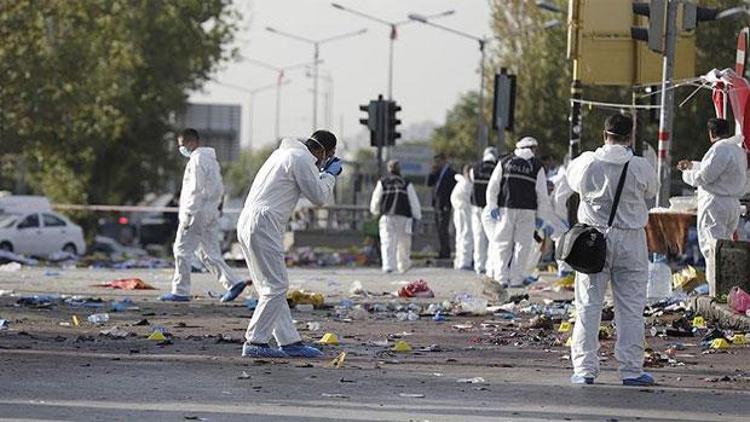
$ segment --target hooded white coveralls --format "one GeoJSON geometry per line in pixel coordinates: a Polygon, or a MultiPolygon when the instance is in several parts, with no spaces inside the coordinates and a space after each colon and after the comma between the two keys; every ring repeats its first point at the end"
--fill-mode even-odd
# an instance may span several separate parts
{"type": "MultiPolygon", "coordinates": [[[[474,269],[477,274],[485,273],[491,279],[494,272],[490,258],[495,255],[488,253],[495,249],[488,239],[488,233],[494,230],[494,224],[491,220],[488,215],[483,214],[486,207],[476,206],[472,206],[471,225],[473,239],[474,243],[473,248],[474,269]]],[[[486,150],[482,159],[485,163],[491,161],[496,162],[497,158],[495,154],[486,150]]],[[[469,176],[471,183],[475,182],[474,168],[472,168],[469,176]]]]}
{"type": "Polygon", "coordinates": [[[645,228],[649,218],[645,200],[654,196],[659,188],[655,171],[645,158],[634,156],[631,150],[619,145],[605,145],[592,152],[585,152],[569,164],[567,171],[567,179],[571,188],[582,196],[578,211],[579,222],[597,227],[605,232],[619,179],[625,162],[630,162],[623,189],[613,225],[606,236],[607,253],[605,266],[602,272],[594,274],[577,273],[575,283],[575,302],[577,314],[572,338],[571,355],[575,374],[584,377],[595,377],[599,374],[598,339],[602,309],[607,283],[611,281],[614,300],[615,322],[617,329],[615,352],[622,378],[639,377],[642,373],[643,362],[644,324],[643,312],[646,301],[646,290],[648,275],[648,255],[645,228]]]}
{"type": "MultiPolygon", "coordinates": [[[[500,217],[489,240],[497,242],[493,266],[494,279],[502,284],[517,287],[522,285],[528,275],[528,257],[534,243],[533,234],[537,217],[551,223],[555,221],[547,190],[547,181],[544,168],[540,168],[537,173],[535,187],[537,206],[537,210],[529,209],[500,208],[500,217]]],[[[495,168],[489,182],[486,197],[488,210],[498,208],[498,197],[503,176],[503,167],[501,161],[495,168]]],[[[533,151],[527,148],[517,148],[513,153],[518,157],[528,160],[534,157],[533,151]]]]}
{"type": "MultiPolygon", "coordinates": [[[[550,180],[553,182],[554,188],[551,197],[552,206],[554,213],[559,220],[569,226],[567,202],[574,193],[569,184],[566,177],[567,171],[565,166],[560,166],[556,175],[550,180]]],[[[557,262],[559,273],[566,272],[573,272],[572,268],[566,263],[561,260],[557,262]]],[[[557,244],[564,232],[561,229],[552,236],[552,240],[557,244]]]]}
{"type": "MultiPolygon", "coordinates": [[[[699,189],[697,193],[698,203],[698,218],[697,225],[699,245],[706,262],[706,270],[708,279],[713,280],[715,276],[714,247],[717,239],[731,239],[739,221],[740,211],[739,198],[745,193],[746,183],[747,158],[744,150],[739,146],[737,138],[729,138],[716,141],[704,156],[701,162],[693,162],[692,169],[683,171],[683,180],[688,184],[699,189]]],[[[710,295],[715,296],[715,284],[709,283],[711,288],[710,295]]]]}
{"type": "Polygon", "coordinates": [[[331,201],[335,179],[332,175],[320,172],[316,165],[316,159],[304,144],[296,139],[286,138],[261,167],[254,180],[238,222],[238,238],[260,300],[246,331],[246,340],[251,343],[266,344],[273,335],[279,347],[299,342],[301,338],[293,324],[286,298],[289,284],[284,255],[282,239],[285,228],[301,195],[303,195],[316,206],[321,206],[331,201]]]}
{"type": "Polygon", "coordinates": [[[175,263],[175,271],[172,282],[172,294],[190,296],[190,277],[194,254],[210,273],[217,277],[226,290],[242,280],[235,275],[222,257],[220,246],[219,208],[224,192],[224,188],[219,164],[214,149],[207,147],[199,147],[192,152],[185,169],[179,203],[178,229],[173,248],[175,263]]]}
{"type": "Polygon", "coordinates": [[[472,269],[473,245],[474,241],[472,231],[472,215],[471,196],[473,188],[472,182],[463,175],[457,174],[455,177],[457,183],[451,193],[450,199],[454,212],[453,217],[453,221],[455,229],[455,248],[454,269],[472,269]]]}
{"type": "MultiPolygon", "coordinates": [[[[413,229],[413,220],[421,220],[421,207],[414,186],[409,182],[406,191],[412,218],[395,214],[395,209],[391,209],[379,218],[379,232],[381,247],[382,270],[387,273],[396,270],[402,273],[407,271],[411,265],[410,259],[413,229]]],[[[383,187],[381,181],[378,181],[371,197],[370,208],[371,213],[375,215],[381,214],[381,205],[383,198],[383,187]]],[[[393,208],[397,205],[394,200],[393,208]]]]}

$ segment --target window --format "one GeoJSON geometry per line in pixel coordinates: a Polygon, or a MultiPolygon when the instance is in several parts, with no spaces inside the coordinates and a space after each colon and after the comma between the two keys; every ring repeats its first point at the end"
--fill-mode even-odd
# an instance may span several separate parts
{"type": "Polygon", "coordinates": [[[39,223],[39,215],[37,214],[31,214],[24,218],[22,222],[18,225],[18,229],[34,228],[38,228],[40,224],[39,223]]]}
{"type": "Polygon", "coordinates": [[[64,227],[66,226],[66,222],[58,217],[54,216],[55,215],[48,214],[44,213],[46,214],[43,214],[43,218],[44,226],[47,227],[64,227]]]}

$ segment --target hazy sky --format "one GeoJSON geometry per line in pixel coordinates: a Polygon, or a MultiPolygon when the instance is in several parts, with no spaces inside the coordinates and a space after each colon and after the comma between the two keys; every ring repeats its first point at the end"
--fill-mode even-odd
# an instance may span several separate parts
{"type": "MultiPolygon", "coordinates": [[[[241,55],[283,67],[313,60],[313,46],[265,31],[267,26],[312,39],[322,39],[367,27],[368,33],[321,45],[321,75],[329,74],[333,82],[332,129],[340,138],[352,137],[363,130],[357,119],[364,115],[357,107],[381,93],[387,97],[387,75],[389,28],[333,8],[328,0],[236,0],[238,9],[251,12],[248,26],[238,34],[241,55]]],[[[415,22],[400,26],[394,54],[394,97],[402,106],[401,119],[404,125],[430,120],[443,123],[446,110],[454,104],[460,93],[478,89],[479,81],[477,72],[479,59],[478,43],[435,28],[415,22]]],[[[489,7],[486,0],[336,0],[342,5],[392,21],[405,20],[409,13],[432,14],[453,9],[455,14],[434,22],[481,36],[489,35],[489,7]]],[[[280,135],[307,136],[312,128],[312,80],[303,68],[288,71],[285,76],[292,82],[282,87],[280,135]]],[[[241,61],[226,64],[215,76],[215,80],[222,83],[254,88],[276,83],[276,72],[241,61]]],[[[256,146],[272,142],[274,137],[275,88],[255,94],[252,143],[256,146]]],[[[209,82],[202,92],[194,93],[189,99],[194,102],[238,103],[243,105],[242,138],[243,146],[248,140],[248,93],[209,82]]],[[[324,128],[326,121],[324,100],[330,84],[321,78],[319,92],[318,126],[324,128]]]]}

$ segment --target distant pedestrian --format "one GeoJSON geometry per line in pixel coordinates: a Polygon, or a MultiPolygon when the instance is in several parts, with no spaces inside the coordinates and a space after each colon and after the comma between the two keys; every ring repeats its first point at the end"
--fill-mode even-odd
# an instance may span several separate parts
{"type": "Polygon", "coordinates": [[[450,259],[451,255],[450,238],[449,229],[451,222],[451,214],[452,208],[450,200],[451,193],[456,183],[455,177],[456,173],[449,165],[447,155],[443,153],[439,153],[434,156],[434,160],[431,173],[428,178],[428,186],[432,188],[432,204],[435,214],[435,220],[439,243],[438,259],[450,259]]]}
{"type": "Polygon", "coordinates": [[[386,273],[392,272],[396,269],[402,273],[407,271],[411,265],[410,259],[414,220],[421,220],[421,209],[418,197],[412,184],[401,175],[400,165],[397,160],[390,160],[387,164],[389,174],[377,182],[371,198],[370,211],[374,214],[380,216],[379,227],[381,250],[382,270],[386,273]]]}
{"type": "Polygon", "coordinates": [[[465,165],[461,174],[456,174],[455,178],[457,182],[451,194],[451,202],[453,209],[453,221],[455,232],[455,249],[454,268],[461,270],[473,270],[473,245],[474,245],[471,225],[472,213],[471,198],[473,187],[469,177],[471,166],[465,165]]]}

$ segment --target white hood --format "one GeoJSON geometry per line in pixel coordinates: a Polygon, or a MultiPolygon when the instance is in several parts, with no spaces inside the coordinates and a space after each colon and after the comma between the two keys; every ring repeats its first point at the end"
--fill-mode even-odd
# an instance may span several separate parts
{"type": "Polygon", "coordinates": [[[628,161],[633,157],[633,152],[628,148],[621,145],[603,145],[594,152],[596,158],[602,161],[615,164],[623,164],[628,161]]]}
{"type": "Polygon", "coordinates": [[[191,159],[194,156],[198,156],[198,155],[215,160],[216,156],[215,149],[211,147],[199,147],[195,149],[191,155],[191,159]]]}
{"type": "Polygon", "coordinates": [[[523,159],[528,160],[534,157],[534,153],[531,149],[527,148],[516,148],[514,152],[515,155],[523,159]]]}

